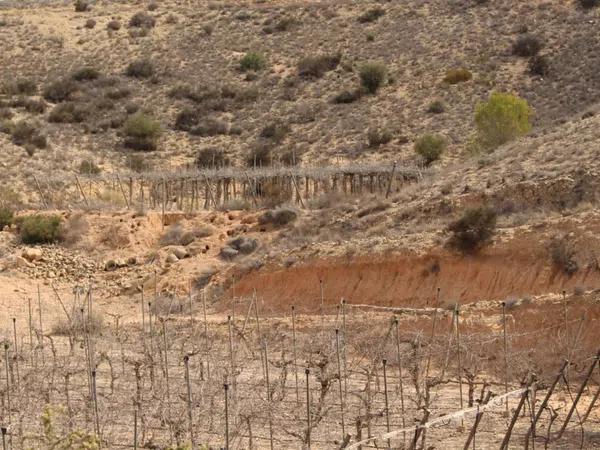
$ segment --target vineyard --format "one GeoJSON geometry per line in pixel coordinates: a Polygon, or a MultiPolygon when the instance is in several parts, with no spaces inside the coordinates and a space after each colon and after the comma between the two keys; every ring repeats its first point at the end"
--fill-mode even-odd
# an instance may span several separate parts
{"type": "Polygon", "coordinates": [[[5,449],[46,448],[256,448],[529,448],[591,448],[599,445],[598,382],[597,328],[600,309],[595,299],[567,297],[544,300],[542,321],[539,306],[525,302],[515,304],[495,302],[416,309],[372,308],[321,296],[319,308],[310,311],[299,301],[287,311],[264,309],[259,295],[216,303],[199,291],[184,297],[164,297],[157,293],[130,299],[136,317],[124,317],[104,311],[94,301],[100,290],[76,288],[69,299],[55,290],[20,298],[27,312],[12,320],[11,311],[5,311],[0,420],[5,449]],[[58,318],[49,316],[50,304],[62,314],[58,318]]]}

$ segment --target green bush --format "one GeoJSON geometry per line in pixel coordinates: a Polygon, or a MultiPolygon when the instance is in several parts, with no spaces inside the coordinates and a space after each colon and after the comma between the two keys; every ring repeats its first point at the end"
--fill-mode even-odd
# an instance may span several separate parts
{"type": "Polygon", "coordinates": [[[477,104],[475,112],[475,120],[478,136],[478,142],[484,149],[492,150],[505,143],[520,136],[527,134],[531,129],[531,123],[533,112],[526,100],[512,94],[495,92],[490,95],[489,101],[477,104]]]}
{"type": "Polygon", "coordinates": [[[449,225],[448,229],[452,234],[449,241],[450,245],[464,252],[470,253],[478,250],[482,247],[490,242],[495,232],[497,214],[494,209],[486,206],[471,208],[465,210],[460,218],[449,225]]]}
{"type": "Polygon", "coordinates": [[[100,72],[96,69],[92,67],[83,67],[72,73],[72,78],[77,81],[86,81],[98,79],[100,76],[100,72]]]}
{"type": "Polygon", "coordinates": [[[298,64],[298,72],[299,76],[307,78],[320,78],[327,72],[336,69],[341,60],[341,54],[338,53],[333,55],[323,55],[309,56],[302,59],[298,64]]]}
{"type": "Polygon", "coordinates": [[[257,72],[262,70],[266,68],[267,62],[265,57],[262,53],[256,52],[248,52],[240,61],[240,69],[244,72],[249,71],[253,71],[257,72]]]}
{"type": "Polygon", "coordinates": [[[361,85],[368,93],[375,94],[382,85],[383,85],[387,78],[387,69],[384,63],[378,62],[367,62],[359,69],[359,74],[361,85]]]}
{"type": "Polygon", "coordinates": [[[150,60],[146,59],[140,59],[142,60],[137,60],[130,63],[127,68],[125,74],[128,76],[136,78],[149,78],[155,73],[155,69],[153,64],[150,60]]]}
{"type": "Polygon", "coordinates": [[[359,23],[368,23],[373,22],[377,20],[384,15],[385,15],[385,10],[379,7],[375,7],[366,11],[366,12],[361,15],[357,19],[359,23]]]}
{"type": "Polygon", "coordinates": [[[0,207],[0,230],[1,232],[4,228],[4,227],[12,225],[14,216],[12,210],[9,209],[5,207],[0,207]]]}
{"type": "Polygon", "coordinates": [[[468,81],[472,79],[472,74],[469,70],[462,68],[457,69],[451,69],[447,71],[443,81],[447,83],[452,85],[468,81]]]}
{"type": "Polygon", "coordinates": [[[23,243],[28,244],[39,244],[56,242],[59,238],[60,232],[61,216],[57,215],[32,215],[19,218],[18,224],[20,236],[23,243]]]}
{"type": "Polygon", "coordinates": [[[426,166],[429,166],[433,162],[439,159],[447,145],[446,141],[442,136],[431,134],[426,134],[419,138],[415,143],[415,152],[422,157],[426,166]]]}
{"type": "Polygon", "coordinates": [[[65,102],[67,103],[62,103],[55,106],[48,116],[48,121],[52,123],[80,123],[85,121],[89,115],[90,112],[87,106],[73,102],[65,102]]]}
{"type": "Polygon", "coordinates": [[[138,112],[127,119],[123,126],[123,131],[125,135],[125,146],[134,150],[150,151],[156,149],[156,142],[162,131],[159,123],[151,117],[143,113],[138,112]]]}
{"type": "Polygon", "coordinates": [[[55,81],[48,85],[44,90],[43,95],[45,99],[54,103],[64,102],[71,99],[72,95],[78,90],[77,86],[72,79],[68,78],[62,78],[55,81]]]}

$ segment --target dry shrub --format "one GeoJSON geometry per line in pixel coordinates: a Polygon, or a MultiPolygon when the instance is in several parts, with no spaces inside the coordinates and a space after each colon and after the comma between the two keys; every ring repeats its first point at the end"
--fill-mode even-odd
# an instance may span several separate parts
{"type": "Polygon", "coordinates": [[[357,217],[362,218],[375,213],[381,212],[387,210],[391,206],[388,202],[378,201],[374,204],[366,207],[362,209],[357,212],[357,217]]]}
{"type": "Polygon", "coordinates": [[[369,147],[373,148],[377,148],[388,143],[392,140],[393,136],[392,132],[385,128],[372,128],[368,130],[368,143],[369,147]]]}
{"type": "Polygon", "coordinates": [[[155,18],[147,13],[142,11],[137,13],[132,16],[129,22],[129,27],[146,28],[151,28],[155,26],[156,20],[155,18]]]}
{"type": "Polygon", "coordinates": [[[107,29],[113,31],[118,31],[121,27],[121,23],[117,20],[112,20],[107,23],[107,29]]]}
{"type": "Polygon", "coordinates": [[[24,244],[40,244],[53,243],[59,240],[60,236],[62,217],[58,215],[41,215],[22,216],[18,218],[18,227],[21,240],[24,244]]]}
{"type": "Polygon", "coordinates": [[[299,214],[294,209],[282,207],[264,212],[263,214],[258,217],[259,224],[264,225],[270,224],[276,226],[283,226],[288,224],[296,220],[299,214]]]}
{"type": "Polygon", "coordinates": [[[88,233],[90,226],[88,221],[83,213],[76,213],[67,220],[66,224],[63,224],[61,231],[61,238],[65,245],[73,245],[77,243],[88,233]]]}
{"type": "Polygon", "coordinates": [[[359,74],[361,85],[368,93],[375,94],[385,82],[387,78],[387,68],[383,62],[367,62],[359,69],[359,74]]]}
{"type": "Polygon", "coordinates": [[[448,243],[453,247],[466,253],[474,252],[490,242],[495,232],[497,214],[494,209],[486,206],[471,208],[465,210],[460,218],[449,225],[448,229],[452,234],[448,243]]]}
{"type": "Polygon", "coordinates": [[[444,82],[452,85],[460,83],[466,82],[472,79],[472,74],[469,70],[462,68],[457,69],[451,69],[447,71],[444,78],[444,82]]]}
{"type": "Polygon", "coordinates": [[[51,330],[51,335],[64,336],[82,336],[86,334],[97,335],[101,334],[104,326],[104,316],[98,312],[94,311],[88,316],[84,311],[84,315],[79,310],[69,320],[63,316],[54,324],[51,330]]]}
{"type": "Polygon", "coordinates": [[[81,123],[85,121],[90,114],[90,111],[86,105],[74,102],[68,102],[64,103],[61,103],[55,106],[48,116],[48,122],[55,123],[81,123]]]}
{"type": "Polygon", "coordinates": [[[124,248],[130,244],[130,236],[128,227],[124,224],[112,224],[105,228],[105,231],[100,240],[104,244],[108,247],[112,249],[124,248]]]}
{"type": "Polygon", "coordinates": [[[512,51],[514,55],[521,57],[531,57],[537,54],[541,49],[542,45],[538,37],[528,34],[519,37],[513,44],[512,51]]]}
{"type": "Polygon", "coordinates": [[[333,55],[319,55],[304,57],[298,64],[298,75],[305,78],[320,78],[327,72],[336,69],[341,59],[341,52],[333,55]]]}
{"type": "Polygon", "coordinates": [[[230,166],[231,162],[229,158],[223,150],[215,147],[206,147],[201,149],[200,149],[196,157],[195,162],[196,167],[201,168],[214,168],[230,166]]]}
{"type": "Polygon", "coordinates": [[[385,15],[385,10],[380,7],[377,7],[370,9],[365,12],[356,19],[360,23],[368,23],[373,22],[377,20],[384,15],[385,15]]]}
{"type": "Polygon", "coordinates": [[[47,144],[45,135],[41,133],[39,124],[34,122],[20,121],[15,124],[11,129],[11,135],[14,144],[23,146],[28,145],[34,146],[36,148],[46,148],[47,144]]]}
{"type": "Polygon", "coordinates": [[[148,78],[155,74],[155,69],[153,64],[150,60],[146,59],[139,59],[141,60],[132,61],[128,66],[125,72],[126,75],[131,77],[138,78],[148,78]]]}
{"type": "Polygon", "coordinates": [[[576,252],[569,241],[564,237],[562,238],[555,238],[549,243],[548,247],[553,265],[563,271],[566,275],[571,276],[579,270],[579,266],[575,258],[576,252]]]}
{"type": "Polygon", "coordinates": [[[165,318],[175,314],[180,314],[189,313],[189,299],[186,297],[180,297],[173,295],[160,295],[151,302],[150,310],[154,316],[165,318]]]}

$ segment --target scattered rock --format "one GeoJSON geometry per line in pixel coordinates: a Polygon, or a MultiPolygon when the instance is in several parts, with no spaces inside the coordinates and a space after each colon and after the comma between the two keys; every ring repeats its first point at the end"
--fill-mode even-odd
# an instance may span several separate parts
{"type": "Polygon", "coordinates": [[[178,259],[182,259],[188,256],[188,253],[186,249],[182,247],[176,247],[172,249],[173,253],[178,259]]]}
{"type": "Polygon", "coordinates": [[[175,263],[179,261],[179,258],[173,253],[171,253],[167,256],[166,261],[167,263],[171,264],[175,263]]]}
{"type": "Polygon", "coordinates": [[[245,254],[249,254],[256,250],[258,246],[258,240],[251,238],[242,236],[232,240],[228,242],[228,246],[236,250],[240,253],[245,254]]]}
{"type": "Polygon", "coordinates": [[[21,256],[26,260],[30,262],[33,262],[41,260],[43,258],[43,254],[41,249],[37,248],[27,248],[22,251],[21,256]]]}
{"type": "Polygon", "coordinates": [[[224,246],[220,251],[220,255],[223,259],[227,260],[231,260],[238,256],[240,252],[234,248],[233,248],[229,246],[224,246]]]}
{"type": "Polygon", "coordinates": [[[271,224],[275,226],[282,226],[292,222],[296,220],[298,215],[296,211],[290,208],[280,208],[276,209],[267,211],[261,215],[258,219],[259,224],[264,225],[271,224]]]}
{"type": "Polygon", "coordinates": [[[0,271],[30,267],[34,266],[27,261],[27,260],[20,256],[16,255],[11,255],[0,261],[0,271]]]}

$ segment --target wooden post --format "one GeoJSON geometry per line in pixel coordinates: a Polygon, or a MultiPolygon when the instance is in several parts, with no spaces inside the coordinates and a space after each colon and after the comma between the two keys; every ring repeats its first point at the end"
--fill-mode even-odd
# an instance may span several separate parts
{"type": "Polygon", "coordinates": [[[397,163],[398,162],[394,161],[391,173],[390,178],[386,192],[385,198],[387,199],[389,196],[391,192],[393,179],[394,179],[397,163]]]}
{"type": "Polygon", "coordinates": [[[134,450],[137,450],[138,446],[137,437],[137,424],[138,420],[137,413],[137,409],[135,409],[134,412],[134,427],[133,444],[134,450]]]}
{"type": "MultiPolygon", "coordinates": [[[[506,314],[506,302],[502,302],[502,311],[503,333],[503,340],[504,362],[504,380],[505,394],[508,393],[509,368],[508,363],[508,344],[506,314]]],[[[508,420],[509,414],[509,408],[508,397],[505,403],[505,413],[508,420]]]]}
{"type": "Polygon", "coordinates": [[[16,318],[12,318],[13,325],[14,347],[15,362],[16,378],[16,386],[17,390],[19,389],[20,381],[19,361],[18,348],[17,330],[16,327],[16,318]]]}
{"type": "MultiPolygon", "coordinates": [[[[462,375],[462,371],[461,348],[460,338],[459,315],[459,307],[456,303],[455,310],[455,318],[457,345],[457,355],[458,371],[459,385],[460,405],[460,409],[463,409],[463,398],[462,375]]],[[[464,423],[464,419],[461,419],[461,423],[464,423]]]]}
{"type": "Polygon", "coordinates": [[[32,175],[36,184],[36,187],[40,196],[43,205],[45,209],[48,209],[48,205],[46,201],[42,192],[41,187],[35,175],[32,175]]]}
{"type": "Polygon", "coordinates": [[[190,379],[189,368],[189,355],[185,355],[183,359],[185,368],[185,379],[187,387],[187,397],[188,415],[189,427],[190,439],[192,450],[195,450],[195,445],[193,429],[192,401],[192,395],[190,379]]]}
{"type": "Polygon", "coordinates": [[[11,392],[10,373],[9,350],[9,344],[5,342],[4,346],[5,360],[6,382],[6,396],[8,415],[8,422],[10,426],[12,413],[11,412],[11,392]]]}
{"type": "MultiPolygon", "coordinates": [[[[483,411],[479,411],[479,404],[478,409],[476,415],[474,423],[467,440],[462,450],[468,450],[472,441],[475,447],[475,436],[482,417],[484,413],[483,411]]],[[[492,395],[489,390],[483,403],[484,405],[488,403],[492,395]]]]}
{"type": "Polygon", "coordinates": [[[341,363],[340,350],[339,329],[335,328],[336,344],[336,348],[337,360],[339,383],[338,382],[339,389],[340,411],[342,433],[342,442],[344,442],[346,434],[345,429],[344,411],[345,409],[344,397],[342,387],[342,372],[341,363]]]}
{"type": "Polygon", "coordinates": [[[309,450],[311,449],[311,424],[310,401],[310,390],[309,379],[310,369],[306,367],[305,371],[306,379],[306,402],[307,424],[307,429],[306,438],[307,446],[309,450]]]}
{"type": "Polygon", "coordinates": [[[76,174],[75,177],[75,178],[77,186],[84,200],[86,207],[89,207],[89,203],[84,191],[81,185],[77,176],[76,174]]]}
{"type": "Polygon", "coordinates": [[[119,174],[116,174],[117,181],[119,185],[120,189],[121,192],[126,205],[127,209],[130,209],[130,204],[126,195],[123,185],[119,176],[119,174]]]}
{"type": "Polygon", "coordinates": [[[529,390],[532,384],[534,379],[530,376],[529,380],[527,383],[525,391],[522,393],[521,398],[516,410],[515,410],[510,423],[503,440],[501,444],[500,450],[508,450],[512,431],[518,419],[520,412],[524,405],[529,393],[529,390]]]}
{"type": "Polygon", "coordinates": [[[228,390],[229,386],[226,382],[224,385],[225,401],[225,450],[229,450],[229,423],[228,402],[228,390]]]}
{"type": "Polygon", "coordinates": [[[270,382],[269,378],[268,357],[268,350],[266,341],[265,339],[264,346],[265,368],[265,376],[266,390],[268,409],[269,434],[270,445],[270,449],[274,450],[273,432],[272,409],[271,401],[270,382]]]}
{"type": "MultiPolygon", "coordinates": [[[[398,317],[394,317],[394,321],[396,328],[396,348],[397,352],[398,368],[399,388],[401,404],[402,424],[403,430],[406,426],[405,419],[405,405],[404,401],[403,380],[403,376],[402,357],[400,349],[400,343],[399,324],[398,317]]],[[[403,432],[403,446],[406,447],[406,432],[403,432]]]]}
{"type": "MultiPolygon", "coordinates": [[[[387,364],[387,360],[385,358],[382,360],[383,366],[384,390],[385,404],[386,426],[386,430],[388,434],[390,431],[390,426],[389,405],[387,385],[387,373],[386,368],[387,364]]],[[[388,449],[391,449],[391,440],[389,437],[387,440],[387,445],[388,449]]]]}
{"type": "Polygon", "coordinates": [[[296,397],[297,403],[299,406],[299,393],[298,370],[297,360],[296,339],[295,315],[295,306],[293,305],[291,306],[292,312],[292,335],[293,357],[295,383],[296,397]]]}

